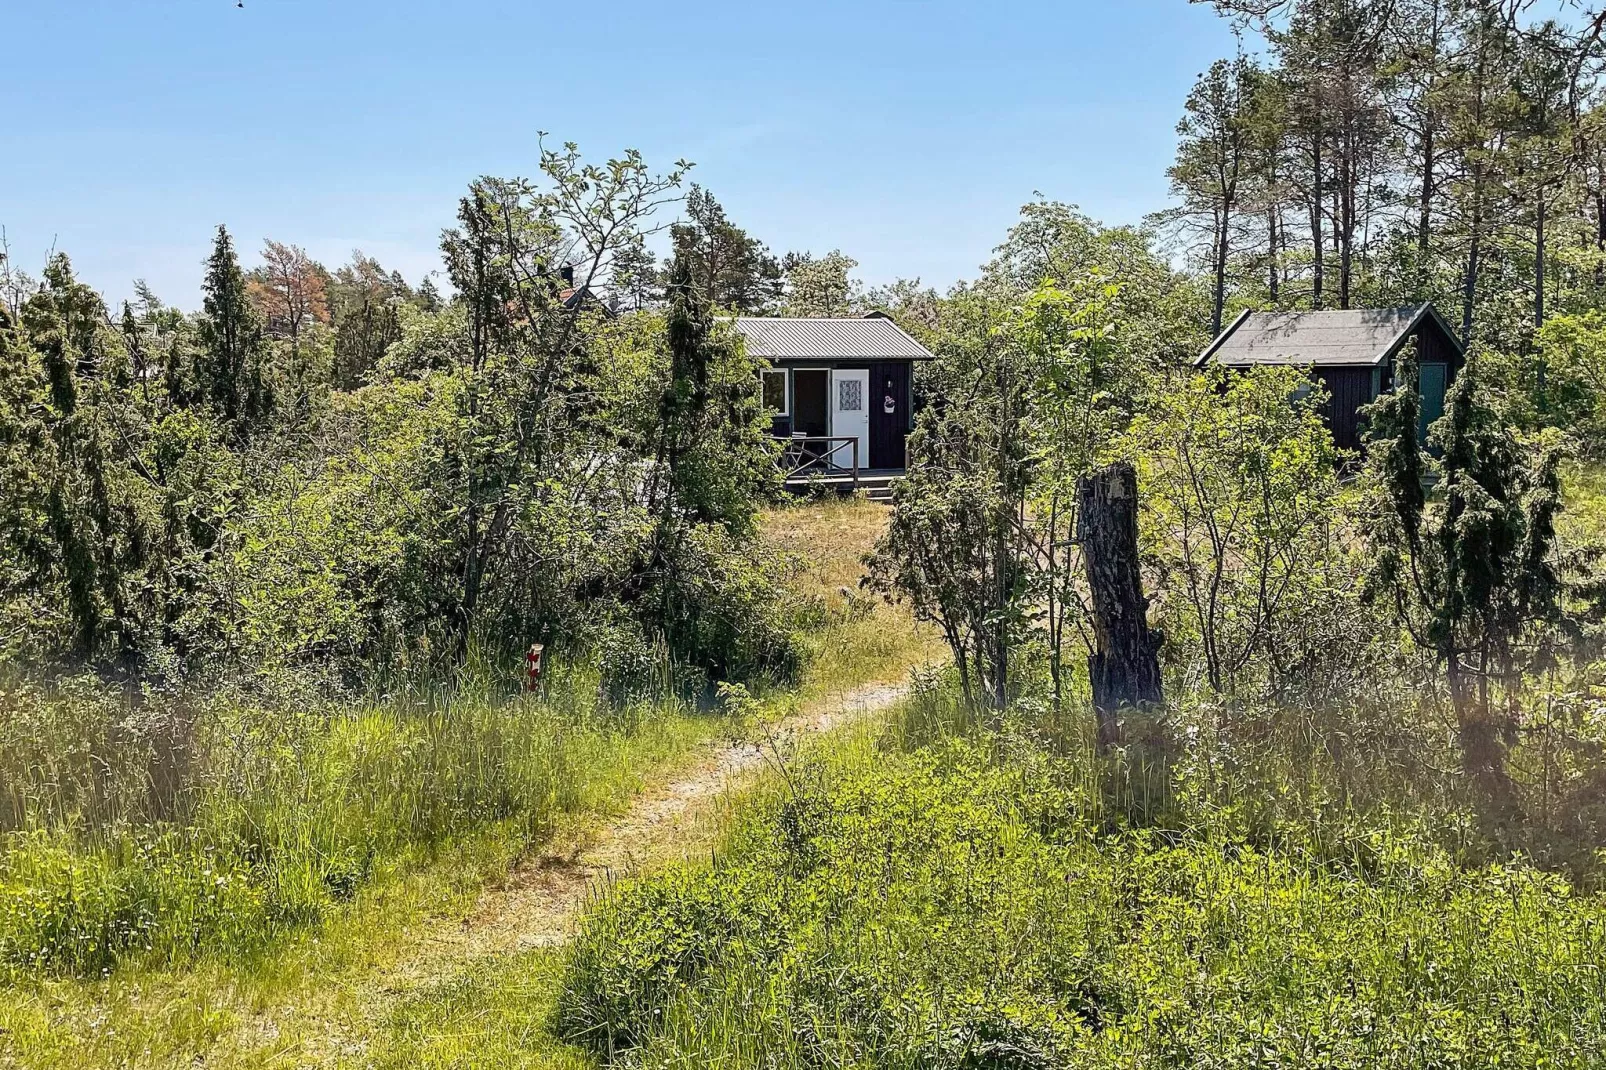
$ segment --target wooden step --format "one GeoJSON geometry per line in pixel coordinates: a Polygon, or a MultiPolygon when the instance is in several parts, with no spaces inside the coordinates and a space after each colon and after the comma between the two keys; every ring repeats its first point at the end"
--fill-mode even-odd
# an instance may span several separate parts
{"type": "Polygon", "coordinates": [[[890,501],[892,484],[903,477],[902,470],[884,470],[861,471],[856,482],[851,472],[833,471],[794,477],[785,481],[785,490],[795,493],[806,493],[827,490],[848,494],[858,489],[874,500],[890,501]]]}

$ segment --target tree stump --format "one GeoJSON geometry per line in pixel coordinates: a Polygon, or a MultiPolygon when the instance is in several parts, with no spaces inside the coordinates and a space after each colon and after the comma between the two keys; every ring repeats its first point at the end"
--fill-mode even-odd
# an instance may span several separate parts
{"type": "Polygon", "coordinates": [[[1095,650],[1088,661],[1099,748],[1103,750],[1121,741],[1119,713],[1124,708],[1155,706],[1164,701],[1157,653],[1161,635],[1148,627],[1146,613],[1148,601],[1143,592],[1139,566],[1137,477],[1131,463],[1119,462],[1081,478],[1078,485],[1079,511],[1078,528],[1093,605],[1095,650]]]}

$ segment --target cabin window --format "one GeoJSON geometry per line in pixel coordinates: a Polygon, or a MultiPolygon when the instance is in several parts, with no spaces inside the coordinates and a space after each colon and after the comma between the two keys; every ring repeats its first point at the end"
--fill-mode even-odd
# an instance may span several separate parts
{"type": "Polygon", "coordinates": [[[838,410],[842,412],[857,412],[863,409],[863,381],[856,379],[843,379],[838,381],[839,395],[838,410]]]}
{"type": "Polygon", "coordinates": [[[786,370],[767,370],[762,372],[763,400],[765,407],[780,415],[789,415],[788,376],[786,370]]]}

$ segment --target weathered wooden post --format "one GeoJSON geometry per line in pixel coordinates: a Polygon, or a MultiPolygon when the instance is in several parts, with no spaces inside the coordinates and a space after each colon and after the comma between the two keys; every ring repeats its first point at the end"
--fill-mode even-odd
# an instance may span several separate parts
{"type": "Polygon", "coordinates": [[[1159,633],[1148,628],[1146,613],[1148,601],[1143,592],[1139,566],[1137,481],[1133,465],[1120,461],[1078,480],[1078,528],[1093,605],[1095,649],[1088,662],[1100,751],[1120,742],[1119,711],[1124,707],[1143,707],[1164,702],[1158,659],[1159,633]]]}

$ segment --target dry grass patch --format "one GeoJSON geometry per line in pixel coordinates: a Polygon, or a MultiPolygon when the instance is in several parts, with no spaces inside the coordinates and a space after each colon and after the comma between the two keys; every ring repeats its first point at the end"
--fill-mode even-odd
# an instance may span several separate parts
{"type": "Polygon", "coordinates": [[[828,620],[812,639],[813,657],[800,696],[803,701],[841,695],[859,684],[903,680],[912,669],[947,656],[935,630],[918,624],[904,606],[892,606],[860,587],[865,573],[863,559],[884,532],[892,515],[888,508],[857,497],[805,500],[766,512],[762,520],[763,538],[778,552],[792,555],[801,563],[793,581],[799,593],[819,599],[828,620]]]}

